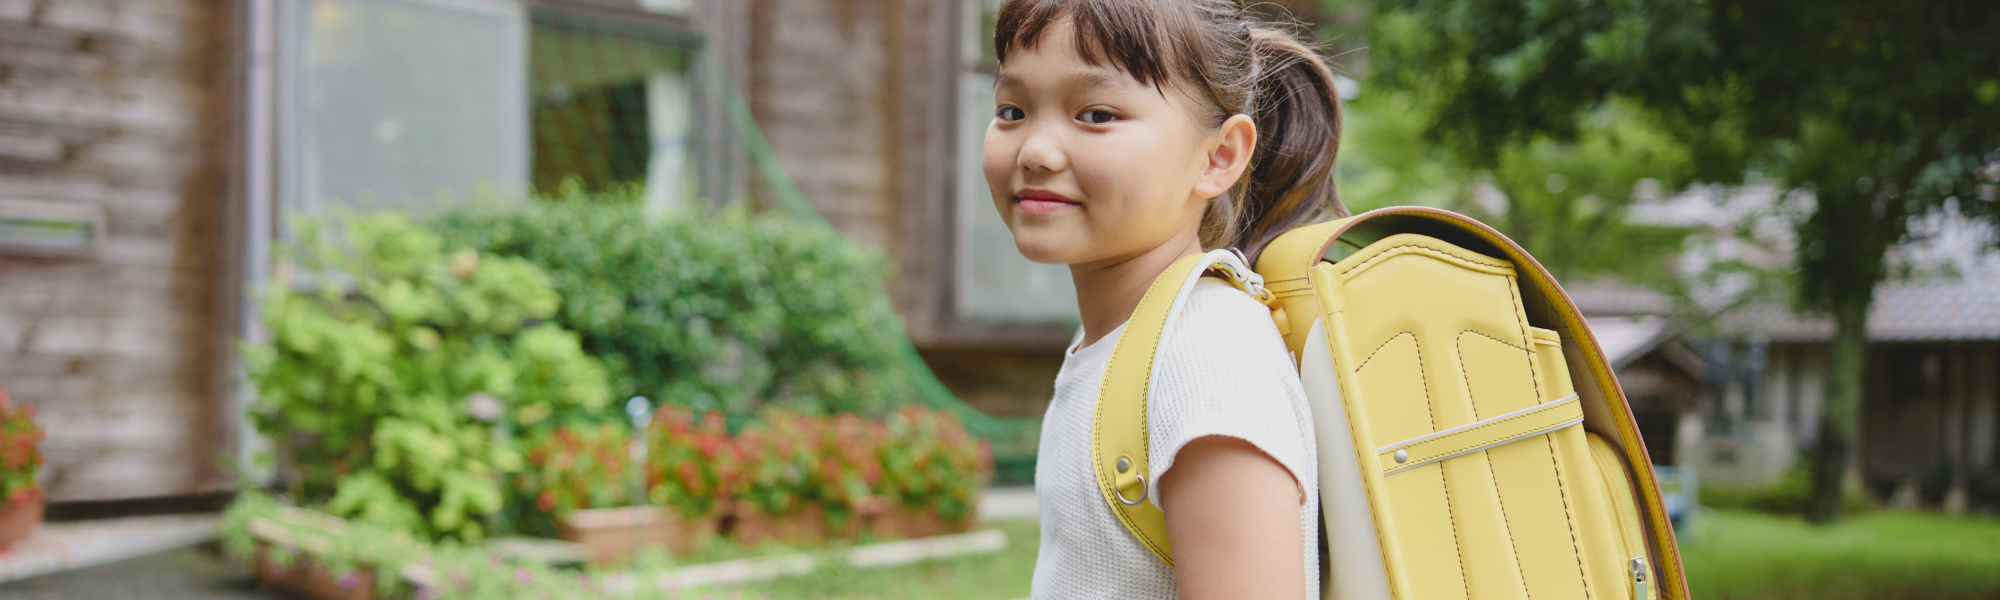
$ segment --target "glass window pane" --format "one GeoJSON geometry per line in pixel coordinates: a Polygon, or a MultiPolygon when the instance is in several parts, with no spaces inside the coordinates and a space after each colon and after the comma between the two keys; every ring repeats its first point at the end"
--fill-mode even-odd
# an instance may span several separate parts
{"type": "Polygon", "coordinates": [[[537,13],[533,20],[530,72],[534,145],[533,185],[544,192],[557,192],[568,182],[590,192],[626,186],[642,186],[650,203],[677,204],[693,191],[688,165],[692,101],[689,71],[693,40],[679,33],[549,13],[537,13]]]}
{"type": "Polygon", "coordinates": [[[289,6],[291,68],[287,74],[291,110],[287,140],[288,205],[309,214],[322,214],[335,203],[374,208],[420,209],[448,197],[464,197],[487,189],[509,197],[528,184],[528,145],[525,54],[525,16],[518,3],[495,0],[308,0],[289,6]]]}

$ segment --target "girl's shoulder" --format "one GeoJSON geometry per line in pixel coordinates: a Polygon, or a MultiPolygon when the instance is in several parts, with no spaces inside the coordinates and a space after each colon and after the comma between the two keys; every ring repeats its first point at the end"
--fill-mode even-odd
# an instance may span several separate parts
{"type": "Polygon", "coordinates": [[[1267,307],[1246,293],[1216,278],[1203,278],[1196,285],[1175,324],[1162,359],[1174,363],[1194,362],[1243,366],[1254,364],[1269,364],[1292,369],[1289,353],[1267,307]]]}

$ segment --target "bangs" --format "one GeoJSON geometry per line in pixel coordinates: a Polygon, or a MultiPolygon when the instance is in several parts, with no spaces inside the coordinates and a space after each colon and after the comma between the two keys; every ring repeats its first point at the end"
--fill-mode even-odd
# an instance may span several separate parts
{"type": "Polygon", "coordinates": [[[1002,5],[996,19],[994,45],[996,56],[1003,64],[1012,48],[1035,48],[1043,36],[1055,26],[1066,21],[1072,26],[1076,54],[1093,67],[1109,65],[1133,77],[1143,84],[1159,87],[1170,78],[1169,58],[1186,55],[1184,49],[1176,48],[1175,37],[1167,32],[1183,15],[1164,9],[1157,0],[1009,0],[1002,5]]]}

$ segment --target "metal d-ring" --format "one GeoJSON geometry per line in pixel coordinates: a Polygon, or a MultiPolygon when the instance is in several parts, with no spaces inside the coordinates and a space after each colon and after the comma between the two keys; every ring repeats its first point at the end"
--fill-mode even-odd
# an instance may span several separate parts
{"type": "Polygon", "coordinates": [[[1114,484],[1114,495],[1116,495],[1120,502],[1128,506],[1136,506],[1145,501],[1148,491],[1144,474],[1135,476],[1140,485],[1141,491],[1138,498],[1133,500],[1129,500],[1124,497],[1122,493],[1122,489],[1114,484]]]}

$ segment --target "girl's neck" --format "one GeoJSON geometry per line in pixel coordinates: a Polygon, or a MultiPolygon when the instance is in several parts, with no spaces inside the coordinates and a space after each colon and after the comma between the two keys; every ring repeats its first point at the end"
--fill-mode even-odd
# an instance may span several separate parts
{"type": "Polygon", "coordinates": [[[1079,349],[1095,343],[1128,320],[1151,284],[1166,268],[1181,257],[1202,252],[1199,235],[1191,228],[1154,249],[1135,255],[1070,265],[1084,333],[1079,349]]]}

